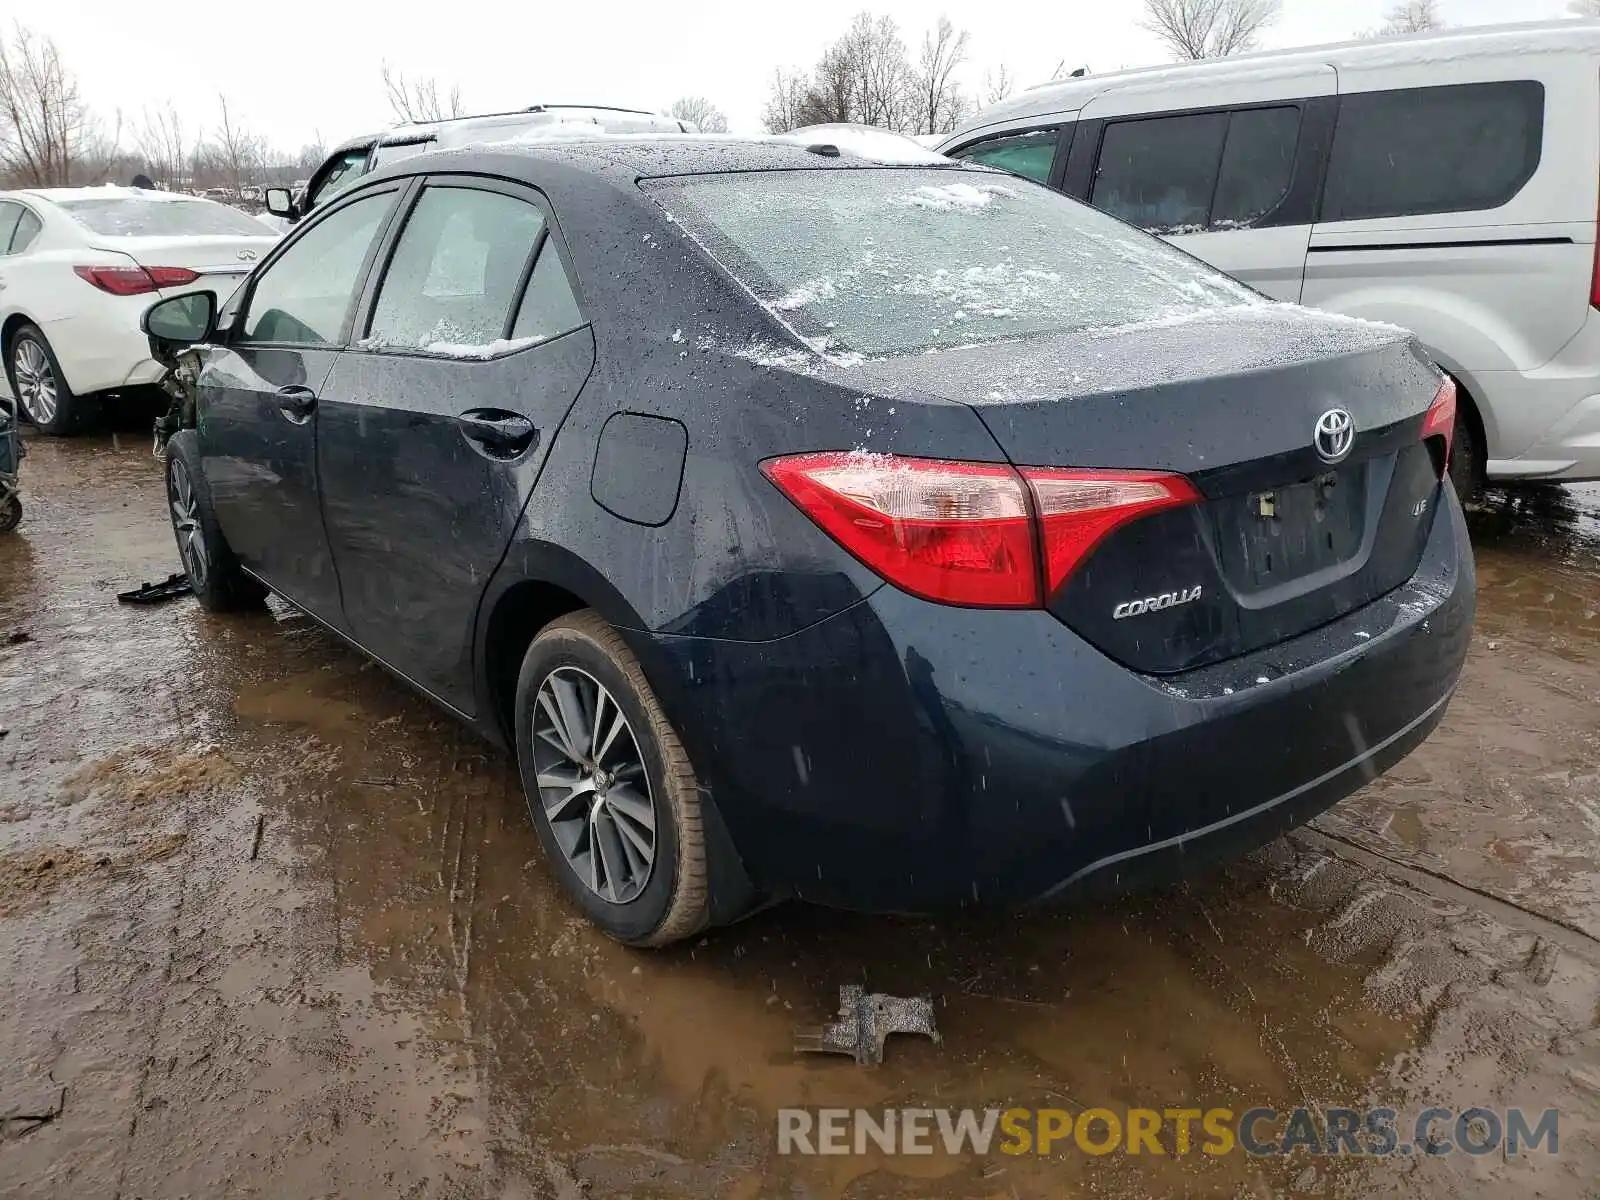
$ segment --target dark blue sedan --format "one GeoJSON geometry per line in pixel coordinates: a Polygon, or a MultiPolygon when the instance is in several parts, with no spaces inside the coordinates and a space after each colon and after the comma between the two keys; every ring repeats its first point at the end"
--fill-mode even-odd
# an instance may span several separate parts
{"type": "Polygon", "coordinates": [[[1468,648],[1474,572],[1460,508],[1446,483],[1455,392],[1405,331],[1274,304],[1158,240],[1033,183],[969,164],[892,161],[835,145],[641,136],[420,154],[367,177],[299,225],[223,306],[205,292],[156,304],[145,317],[156,350],[191,376],[165,455],[174,529],[195,593],[208,609],[241,609],[275,591],[517,756],[537,832],[575,904],[617,939],[662,945],[785,896],[874,911],[1017,902],[1158,882],[1263,842],[1329,806],[1409,753],[1441,720],[1468,648]]]}

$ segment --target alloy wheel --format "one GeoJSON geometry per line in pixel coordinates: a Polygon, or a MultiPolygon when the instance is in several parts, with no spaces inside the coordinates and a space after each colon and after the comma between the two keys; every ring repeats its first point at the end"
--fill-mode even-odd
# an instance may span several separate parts
{"type": "Polygon", "coordinates": [[[56,381],[47,356],[42,346],[25,336],[16,343],[13,365],[18,396],[25,412],[35,425],[49,424],[55,419],[58,409],[56,381]]]}
{"type": "Polygon", "coordinates": [[[650,879],[657,845],[655,804],[639,746],[627,717],[606,688],[594,677],[576,667],[559,667],[547,676],[537,692],[533,715],[533,755],[540,800],[556,841],[574,872],[591,891],[610,903],[625,904],[639,896],[650,879]]]}
{"type": "Polygon", "coordinates": [[[192,480],[183,462],[175,457],[169,460],[169,502],[181,557],[193,588],[198,591],[204,586],[210,568],[192,480]]]}

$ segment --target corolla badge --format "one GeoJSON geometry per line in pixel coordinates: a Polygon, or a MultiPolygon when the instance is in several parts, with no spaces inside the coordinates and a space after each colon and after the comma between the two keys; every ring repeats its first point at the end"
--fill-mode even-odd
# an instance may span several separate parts
{"type": "Polygon", "coordinates": [[[1113,620],[1121,620],[1190,603],[1200,598],[1202,594],[1202,585],[1196,585],[1180,590],[1120,603],[1114,608],[1112,615],[1113,620]]]}
{"type": "Polygon", "coordinates": [[[1319,457],[1326,463],[1337,463],[1347,456],[1353,444],[1354,432],[1353,417],[1345,410],[1336,408],[1324,412],[1317,420],[1314,431],[1313,445],[1319,457]]]}

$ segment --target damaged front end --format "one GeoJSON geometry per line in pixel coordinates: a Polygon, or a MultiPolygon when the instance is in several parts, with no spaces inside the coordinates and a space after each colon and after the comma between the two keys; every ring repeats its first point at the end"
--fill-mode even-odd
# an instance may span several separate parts
{"type": "Polygon", "coordinates": [[[157,459],[164,459],[166,444],[171,437],[181,430],[195,427],[197,422],[196,405],[199,375],[202,365],[200,346],[176,346],[159,338],[150,337],[151,356],[166,369],[157,385],[169,398],[168,410],[155,421],[153,453],[157,459]]]}

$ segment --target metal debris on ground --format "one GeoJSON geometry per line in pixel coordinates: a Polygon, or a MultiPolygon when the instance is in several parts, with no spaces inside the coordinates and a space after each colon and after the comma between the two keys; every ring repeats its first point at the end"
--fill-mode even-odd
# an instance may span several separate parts
{"type": "Polygon", "coordinates": [[[942,1038],[936,1027],[931,997],[903,998],[865,992],[859,984],[841,985],[839,1020],[819,1029],[798,1030],[795,1036],[796,1053],[835,1053],[852,1055],[860,1065],[882,1065],[886,1038],[892,1033],[912,1033],[926,1036],[941,1045],[942,1038]]]}
{"type": "Polygon", "coordinates": [[[116,596],[120,602],[131,604],[153,604],[190,594],[192,590],[192,586],[186,573],[181,572],[170,575],[166,580],[159,583],[145,582],[141,587],[120,593],[116,596]]]}

